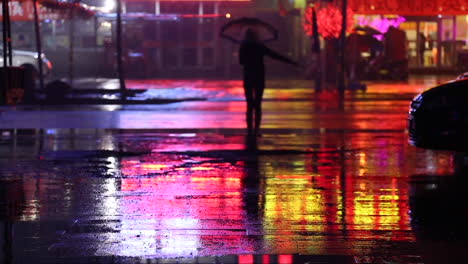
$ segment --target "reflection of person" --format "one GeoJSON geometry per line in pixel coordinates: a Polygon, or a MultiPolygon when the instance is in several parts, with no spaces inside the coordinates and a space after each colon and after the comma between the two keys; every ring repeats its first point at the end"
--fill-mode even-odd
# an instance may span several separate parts
{"type": "MultiPolygon", "coordinates": [[[[243,176],[241,181],[243,189],[242,196],[244,204],[244,209],[246,213],[246,221],[254,228],[258,225],[253,224],[261,221],[261,213],[262,201],[260,198],[259,200],[262,186],[261,182],[263,177],[260,171],[259,157],[258,153],[254,153],[245,157],[244,164],[244,171],[243,176]]],[[[255,141],[257,139],[254,137],[246,137],[247,149],[252,150],[257,150],[252,148],[251,144],[252,144],[251,140],[255,141]]]]}
{"type": "Polygon", "coordinates": [[[255,31],[248,29],[245,34],[244,40],[241,44],[239,52],[239,62],[243,67],[243,80],[245,96],[247,104],[246,120],[249,134],[257,134],[259,131],[262,116],[261,103],[265,86],[265,68],[263,58],[266,55],[272,58],[297,66],[297,63],[273,51],[260,42],[255,31]]]}

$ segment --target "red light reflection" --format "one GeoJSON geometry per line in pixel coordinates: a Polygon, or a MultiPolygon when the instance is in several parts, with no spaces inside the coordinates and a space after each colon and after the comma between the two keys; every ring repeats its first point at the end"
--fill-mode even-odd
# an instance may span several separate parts
{"type": "Polygon", "coordinates": [[[293,262],[293,256],[291,255],[279,255],[278,258],[278,262],[282,264],[292,264],[293,262]]]}
{"type": "Polygon", "coordinates": [[[254,264],[254,256],[252,255],[239,255],[238,258],[238,263],[241,264],[254,264]]]}

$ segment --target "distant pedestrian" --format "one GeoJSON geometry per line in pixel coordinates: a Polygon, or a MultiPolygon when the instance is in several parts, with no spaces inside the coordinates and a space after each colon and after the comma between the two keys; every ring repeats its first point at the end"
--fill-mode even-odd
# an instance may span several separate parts
{"type": "Polygon", "coordinates": [[[277,53],[265,46],[262,42],[258,40],[258,36],[254,30],[248,29],[246,30],[244,40],[240,43],[239,58],[239,62],[243,67],[243,84],[247,106],[246,117],[247,127],[249,135],[258,135],[262,117],[262,111],[261,107],[263,95],[265,87],[265,72],[264,57],[265,55],[277,60],[283,61],[283,62],[298,66],[297,63],[277,53]]]}
{"type": "Polygon", "coordinates": [[[388,61],[393,62],[408,61],[408,42],[407,37],[405,31],[404,31],[393,26],[390,26],[388,30],[384,35],[384,55],[388,61]]]}
{"type": "Polygon", "coordinates": [[[426,48],[426,44],[427,40],[424,34],[423,33],[419,33],[418,45],[418,53],[419,58],[420,66],[424,66],[424,55],[426,48]]]}

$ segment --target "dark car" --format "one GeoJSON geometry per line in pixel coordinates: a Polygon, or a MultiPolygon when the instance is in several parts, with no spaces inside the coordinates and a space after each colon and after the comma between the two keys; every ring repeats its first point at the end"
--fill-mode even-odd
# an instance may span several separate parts
{"type": "Polygon", "coordinates": [[[419,147],[428,148],[465,151],[468,150],[468,76],[461,75],[457,79],[429,89],[416,96],[411,102],[408,120],[409,138],[411,144],[419,147]]]}

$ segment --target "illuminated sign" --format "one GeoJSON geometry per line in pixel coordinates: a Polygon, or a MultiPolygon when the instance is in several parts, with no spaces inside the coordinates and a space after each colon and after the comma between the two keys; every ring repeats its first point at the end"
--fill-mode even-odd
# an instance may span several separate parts
{"type": "Polygon", "coordinates": [[[440,14],[451,15],[468,14],[468,0],[414,0],[410,1],[406,0],[349,0],[349,7],[358,14],[387,14],[410,15],[418,16],[423,15],[434,16],[440,14]]]}
{"type": "MultiPolygon", "coordinates": [[[[10,17],[11,21],[30,21],[34,20],[33,5],[32,1],[23,1],[9,1],[9,5],[10,17]]],[[[64,12],[55,12],[52,10],[43,6],[39,5],[38,14],[40,20],[44,20],[49,19],[51,20],[64,19],[66,15],[64,12]]],[[[0,18],[4,19],[3,18],[2,8],[1,7],[2,5],[0,3],[0,18]]]]}

